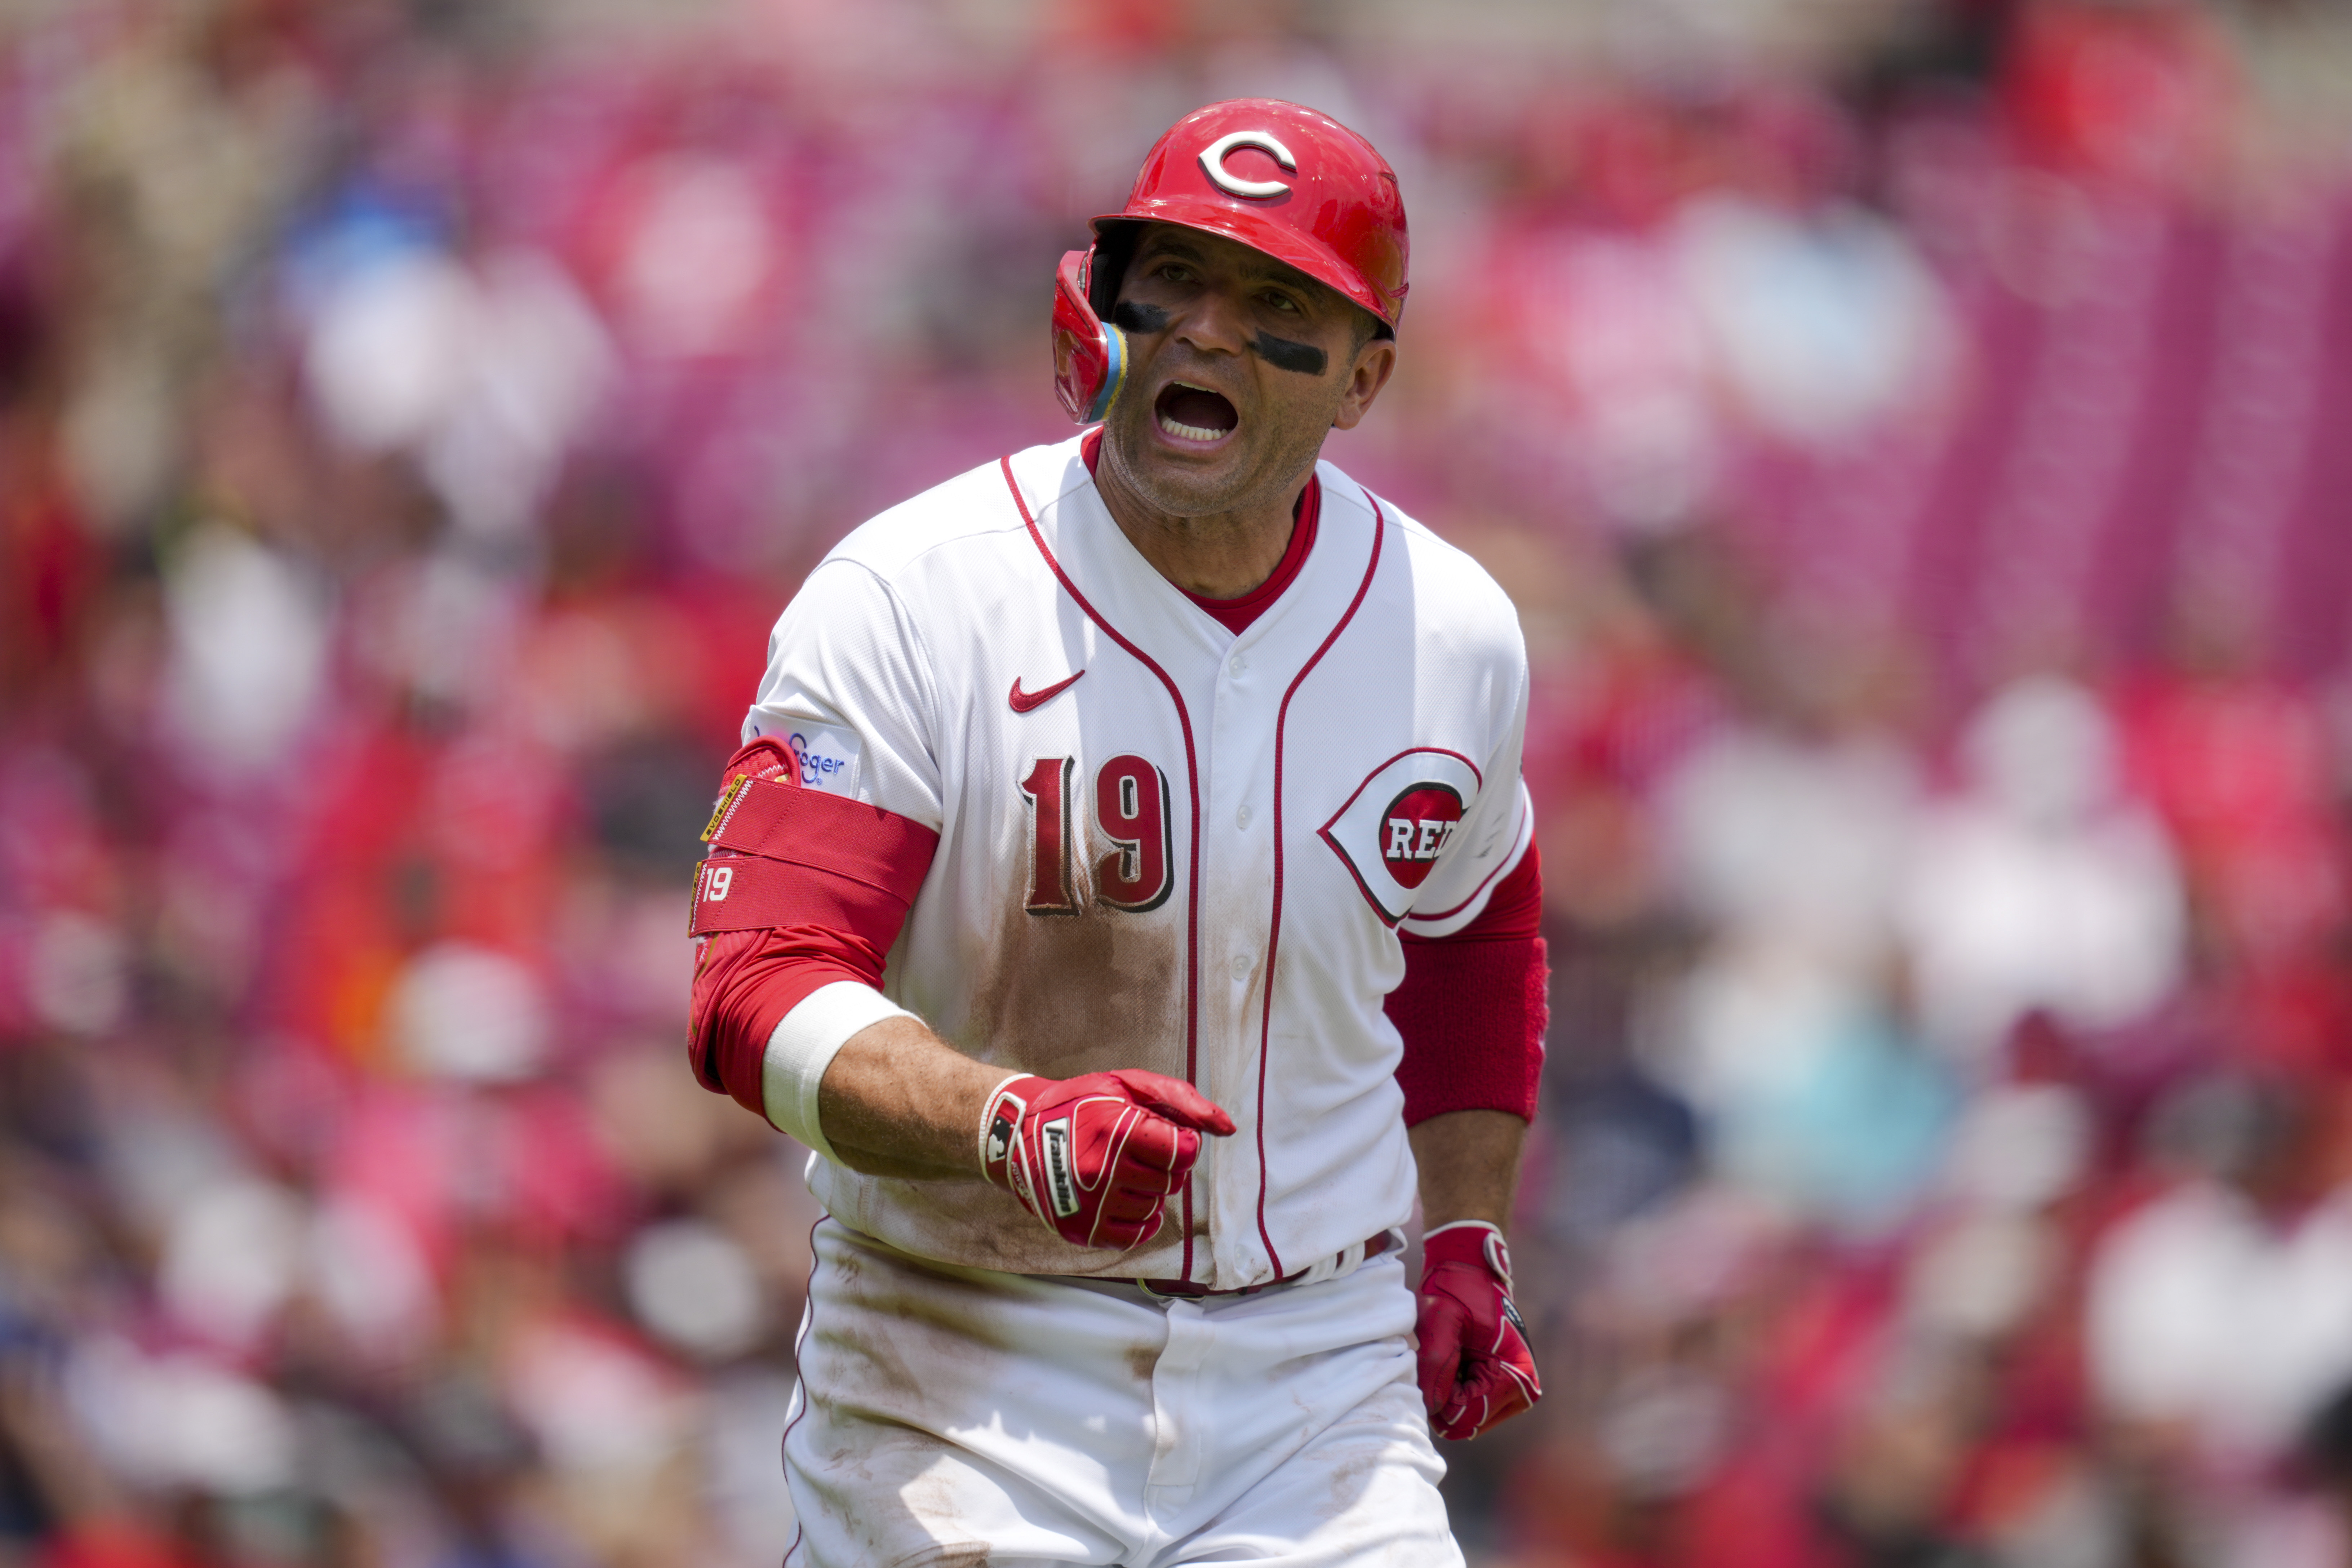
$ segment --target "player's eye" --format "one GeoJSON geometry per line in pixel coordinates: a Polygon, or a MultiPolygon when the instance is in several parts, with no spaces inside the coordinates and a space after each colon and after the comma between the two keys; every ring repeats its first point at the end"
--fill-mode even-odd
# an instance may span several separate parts
{"type": "Polygon", "coordinates": [[[1297,300],[1288,295],[1275,291],[1268,291],[1261,297],[1268,308],[1283,314],[1294,316],[1300,314],[1300,308],[1297,300]]]}

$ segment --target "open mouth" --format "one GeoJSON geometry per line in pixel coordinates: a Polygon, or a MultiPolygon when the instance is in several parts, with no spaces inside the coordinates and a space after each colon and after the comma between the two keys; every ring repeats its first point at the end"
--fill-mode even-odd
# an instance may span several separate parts
{"type": "Polygon", "coordinates": [[[1163,432],[1181,439],[1207,443],[1220,440],[1238,426],[1238,412],[1227,398],[1216,392],[1175,381],[1163,389],[1154,404],[1157,419],[1163,432]]]}

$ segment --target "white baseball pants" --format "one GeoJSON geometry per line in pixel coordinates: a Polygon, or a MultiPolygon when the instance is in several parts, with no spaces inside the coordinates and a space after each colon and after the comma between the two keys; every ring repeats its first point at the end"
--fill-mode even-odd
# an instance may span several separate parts
{"type": "Polygon", "coordinates": [[[1399,1258],[1384,1255],[1339,1278],[1237,1297],[1159,1302],[1134,1289],[950,1267],[915,1259],[828,1218],[814,1232],[815,1268],[800,1342],[801,1385],[782,1447],[801,1531],[783,1568],[1030,1568],[1034,1565],[1247,1563],[1318,1568],[1460,1568],[1436,1483],[1442,1474],[1413,1374],[1414,1301],[1399,1258]]]}

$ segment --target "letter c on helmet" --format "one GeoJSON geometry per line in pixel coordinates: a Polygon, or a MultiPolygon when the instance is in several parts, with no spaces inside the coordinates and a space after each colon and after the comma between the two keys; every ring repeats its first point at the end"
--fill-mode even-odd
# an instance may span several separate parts
{"type": "Polygon", "coordinates": [[[1280,181],[1253,181],[1235,176],[1224,168],[1224,158],[1238,146],[1255,146],[1274,156],[1282,169],[1296,174],[1297,162],[1280,141],[1265,131],[1241,131],[1220,136],[1198,155],[1204,173],[1220,188],[1232,195],[1246,198],[1266,198],[1286,194],[1290,186],[1280,181]]]}

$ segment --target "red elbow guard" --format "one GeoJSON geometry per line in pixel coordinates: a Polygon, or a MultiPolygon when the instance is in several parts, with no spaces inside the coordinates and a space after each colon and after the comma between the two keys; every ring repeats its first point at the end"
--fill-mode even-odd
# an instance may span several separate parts
{"type": "Polygon", "coordinates": [[[777,1022],[811,992],[833,981],[852,980],[879,986],[887,953],[929,868],[939,837],[931,829],[877,807],[803,787],[796,758],[779,741],[764,736],[747,743],[728,762],[724,789],[703,837],[714,852],[696,869],[689,931],[701,940],[691,1003],[688,1049],[699,1081],[757,1111],[762,1110],[761,1068],[766,1043],[777,1022]]]}
{"type": "Polygon", "coordinates": [[[807,788],[800,781],[797,761],[779,741],[762,736],[743,746],[728,763],[728,781],[702,837],[714,851],[697,869],[690,929],[693,935],[804,923],[832,924],[850,931],[895,933],[926,874],[939,837],[933,830],[875,806],[807,788]]]}

